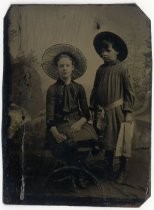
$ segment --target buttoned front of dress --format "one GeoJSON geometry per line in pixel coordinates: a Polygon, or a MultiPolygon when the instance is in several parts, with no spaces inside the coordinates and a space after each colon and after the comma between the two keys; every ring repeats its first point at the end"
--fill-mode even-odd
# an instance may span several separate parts
{"type": "Polygon", "coordinates": [[[57,130],[61,133],[65,135],[67,138],[67,142],[72,141],[76,142],[88,140],[97,140],[97,136],[95,131],[92,125],[91,125],[86,122],[81,128],[78,132],[73,133],[71,127],[72,125],[83,117],[87,119],[87,121],[88,121],[90,117],[88,104],[87,103],[85,91],[82,85],[79,84],[73,81],[69,82],[71,83],[67,85],[65,85],[63,81],[59,79],[56,83],[50,86],[47,92],[46,103],[46,110],[47,132],[47,141],[49,142],[52,149],[59,147],[59,145],[54,138],[50,129],[52,126],[56,126],[57,130]]]}
{"type": "Polygon", "coordinates": [[[86,98],[86,95],[83,87],[79,84],[73,81],[71,81],[71,83],[67,85],[65,85],[63,81],[59,79],[56,83],[50,86],[47,92],[46,105],[46,113],[47,125],[51,127],[52,126],[60,123],[67,118],[68,120],[73,118],[78,119],[82,117],[82,116],[86,118],[88,120],[90,116],[86,98]]]}

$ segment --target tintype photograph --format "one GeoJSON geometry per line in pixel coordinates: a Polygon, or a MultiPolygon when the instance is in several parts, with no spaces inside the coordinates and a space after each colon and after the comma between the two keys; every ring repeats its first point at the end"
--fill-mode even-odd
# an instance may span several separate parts
{"type": "Polygon", "coordinates": [[[150,20],[136,4],[68,5],[16,5],[10,6],[4,19],[4,54],[2,144],[3,160],[3,203],[8,204],[56,205],[140,207],[150,197],[151,187],[151,87],[152,68],[151,47],[151,25],[150,20]]]}

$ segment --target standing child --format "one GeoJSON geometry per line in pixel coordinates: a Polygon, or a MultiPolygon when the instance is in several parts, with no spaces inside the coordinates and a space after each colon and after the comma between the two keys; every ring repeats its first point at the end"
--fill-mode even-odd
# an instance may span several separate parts
{"type": "MultiPolygon", "coordinates": [[[[135,98],[130,74],[128,68],[123,64],[123,60],[126,58],[128,53],[126,44],[120,37],[113,33],[109,32],[100,32],[94,39],[94,47],[99,56],[103,59],[104,63],[97,70],[93,88],[91,93],[90,102],[90,106],[94,113],[98,112],[98,107],[102,109],[101,116],[102,114],[102,121],[104,124],[102,127],[103,131],[105,154],[105,168],[107,171],[108,178],[113,175],[113,162],[114,154],[116,147],[121,124],[123,122],[129,122],[131,123],[133,119],[132,115],[134,102],[134,98],[135,98]]],[[[127,158],[121,155],[120,160],[119,176],[118,178],[119,182],[122,182],[125,175],[127,158]]],[[[99,124],[99,128],[101,127],[99,124]]]]}

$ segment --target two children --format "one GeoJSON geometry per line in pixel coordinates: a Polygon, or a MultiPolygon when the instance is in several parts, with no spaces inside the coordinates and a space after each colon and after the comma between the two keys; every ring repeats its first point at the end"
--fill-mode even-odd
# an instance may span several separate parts
{"type": "MultiPolygon", "coordinates": [[[[72,46],[62,44],[53,46],[45,52],[43,67],[47,74],[52,78],[57,80],[57,82],[49,87],[47,92],[46,105],[47,127],[48,139],[55,153],[61,151],[65,152],[67,155],[67,149],[64,144],[68,146],[70,141],[77,141],[89,139],[97,139],[95,132],[93,127],[86,122],[89,120],[89,113],[84,88],[73,80],[78,78],[85,72],[86,66],[84,57],[81,52],[72,46]]],[[[113,175],[113,163],[114,153],[117,146],[117,141],[121,125],[124,122],[132,122],[133,118],[132,116],[134,101],[135,98],[130,74],[128,68],[123,64],[123,60],[127,57],[128,52],[126,44],[120,37],[113,33],[109,32],[100,32],[94,39],[94,47],[99,56],[103,59],[104,63],[97,70],[93,88],[91,93],[90,102],[90,108],[95,114],[93,115],[97,116],[98,109],[101,108],[102,126],[100,119],[99,128],[100,133],[103,133],[103,143],[105,151],[105,159],[104,163],[106,172],[109,177],[113,175]]],[[[126,157],[122,156],[120,157],[119,182],[122,182],[125,175],[126,163],[126,157]]]]}

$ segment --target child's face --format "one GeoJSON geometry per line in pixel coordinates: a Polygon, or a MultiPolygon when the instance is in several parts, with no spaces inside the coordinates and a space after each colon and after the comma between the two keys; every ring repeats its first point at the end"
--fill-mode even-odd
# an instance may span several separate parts
{"type": "Polygon", "coordinates": [[[105,63],[110,63],[111,61],[111,63],[116,61],[117,59],[117,57],[119,53],[113,48],[111,43],[108,43],[107,47],[103,48],[102,47],[102,51],[101,55],[105,63]]]}
{"type": "Polygon", "coordinates": [[[71,58],[67,57],[63,57],[61,58],[60,58],[57,64],[58,70],[58,71],[60,78],[65,80],[71,78],[73,69],[74,69],[74,64],[73,66],[71,58]]]}

